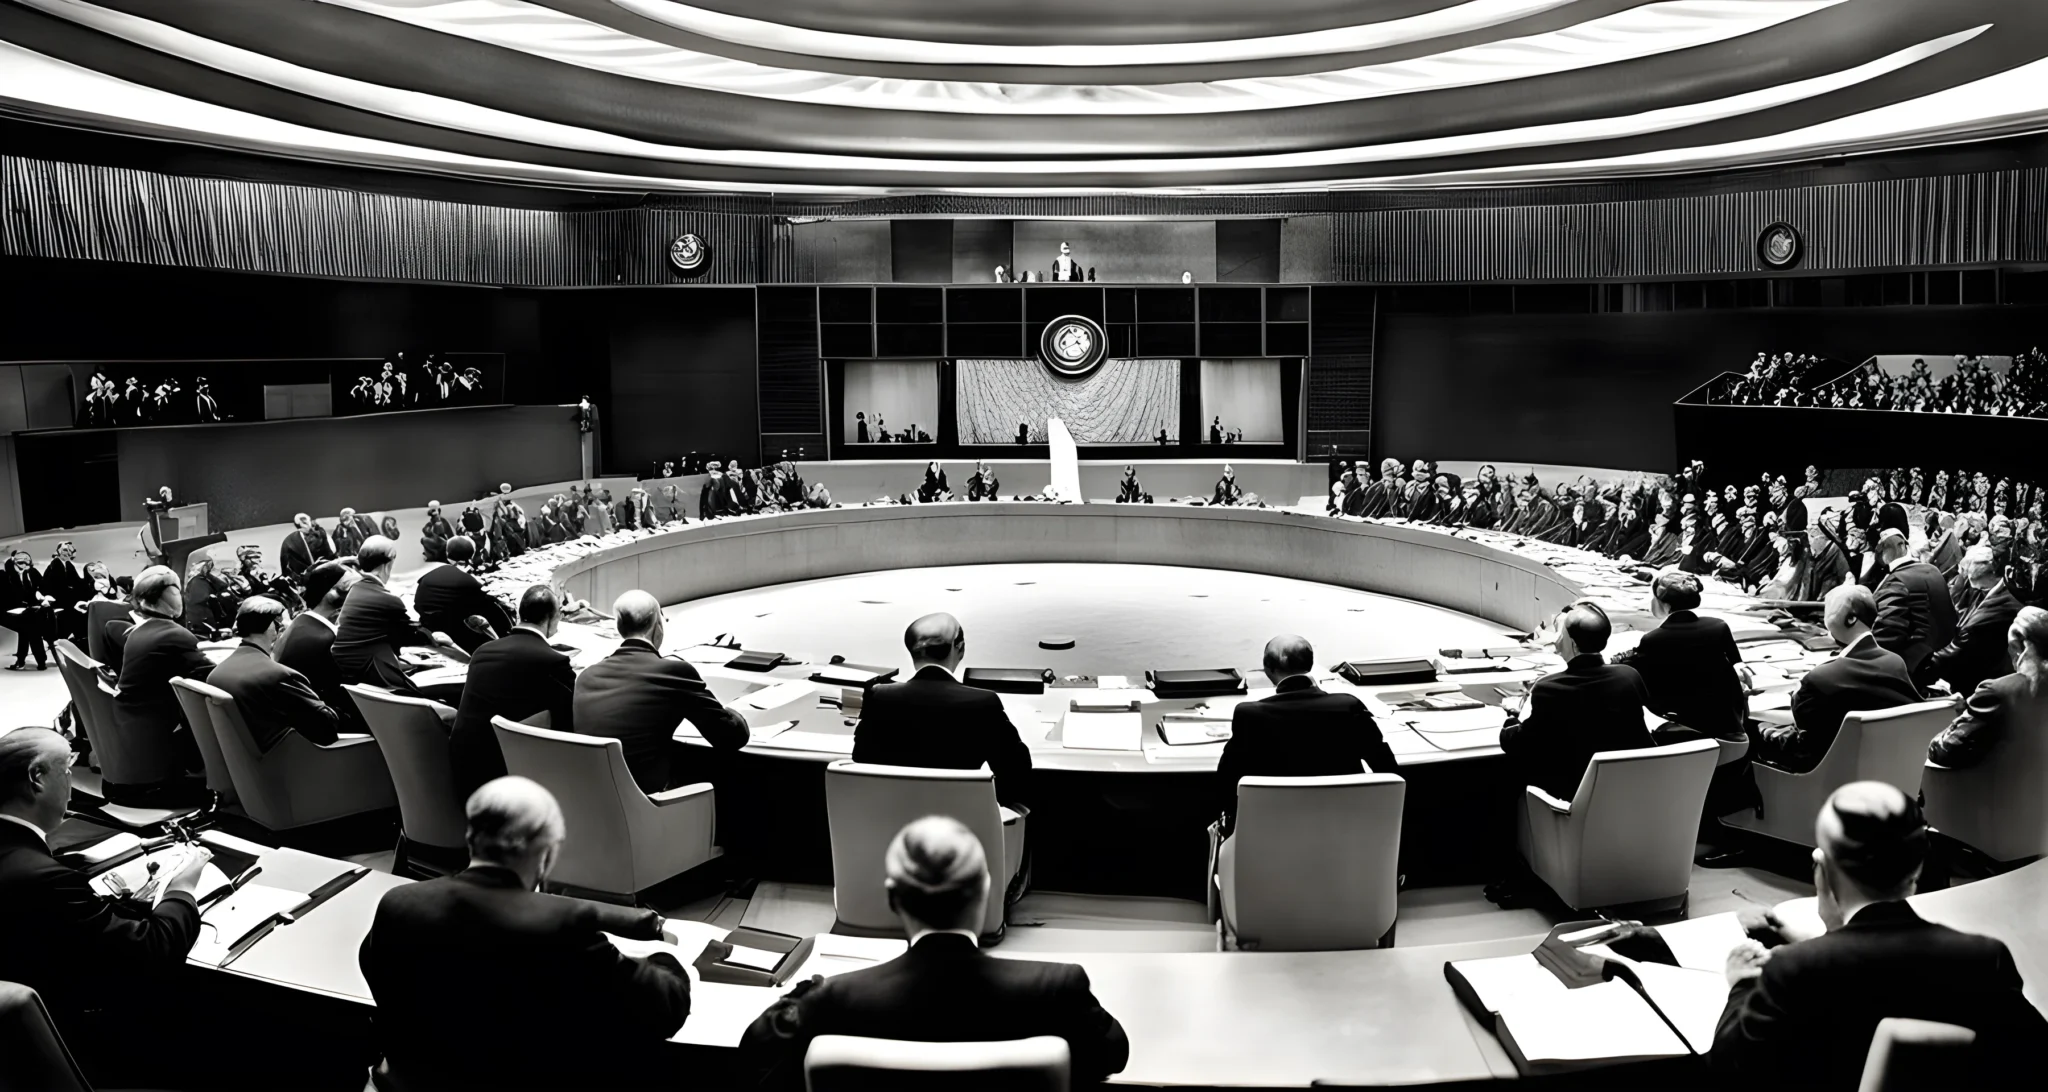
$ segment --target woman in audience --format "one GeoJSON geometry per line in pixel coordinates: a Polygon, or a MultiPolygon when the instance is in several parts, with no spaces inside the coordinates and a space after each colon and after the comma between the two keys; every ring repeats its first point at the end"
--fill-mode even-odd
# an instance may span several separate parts
{"type": "Polygon", "coordinates": [[[951,492],[944,470],[938,462],[934,461],[928,463],[923,480],[919,485],[916,496],[919,503],[932,503],[951,499],[951,492]]]}

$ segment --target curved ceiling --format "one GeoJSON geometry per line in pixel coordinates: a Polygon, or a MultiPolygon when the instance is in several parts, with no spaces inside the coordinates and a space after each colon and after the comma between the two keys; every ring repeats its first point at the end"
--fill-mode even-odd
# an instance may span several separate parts
{"type": "Polygon", "coordinates": [[[12,0],[0,4],[0,109],[32,118],[302,158],[576,187],[844,192],[1259,190],[1502,184],[1714,169],[2048,130],[2048,2],[2019,0],[1039,0],[1002,4],[939,0],[143,0],[12,0]]]}

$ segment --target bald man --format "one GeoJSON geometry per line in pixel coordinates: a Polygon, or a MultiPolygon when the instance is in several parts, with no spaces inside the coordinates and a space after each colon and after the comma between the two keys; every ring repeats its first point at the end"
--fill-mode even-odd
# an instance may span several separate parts
{"type": "Polygon", "coordinates": [[[1314,656],[1311,644],[1297,635],[1272,637],[1263,651],[1264,673],[1277,689],[1271,697],[1237,704],[1232,715],[1232,733],[1219,759],[1216,794],[1224,818],[1221,832],[1227,833],[1234,823],[1238,780],[1247,776],[1305,777],[1397,772],[1396,760],[1371,715],[1355,695],[1326,693],[1312,679],[1314,656]]]}
{"type": "Polygon", "coordinates": [[[875,685],[865,694],[852,759],[864,763],[965,770],[988,766],[994,774],[999,801],[1014,808],[1026,800],[1032,767],[1030,752],[1004,711],[998,694],[961,684],[958,673],[966,648],[963,628],[951,614],[935,613],[919,618],[907,628],[904,640],[913,665],[913,676],[903,683],[875,685]]]}
{"type": "Polygon", "coordinates": [[[659,1051],[689,1013],[690,987],[681,961],[696,954],[662,951],[641,959],[624,956],[603,934],[646,940],[663,939],[663,918],[656,912],[540,893],[567,833],[559,805],[547,790],[525,777],[500,777],[481,786],[466,800],[468,867],[458,874],[392,889],[383,896],[359,952],[359,963],[376,1003],[379,1040],[398,1088],[458,1089],[672,1087],[677,1081],[672,1070],[663,1080],[659,1051]]]}
{"type": "Polygon", "coordinates": [[[1954,692],[1967,695],[1983,682],[2009,674],[2014,669],[2006,634],[2024,604],[2008,588],[1992,546],[1981,543],[1970,547],[1963,555],[1958,571],[1974,592],[1973,602],[1960,618],[1953,638],[1924,661],[1915,681],[1923,685],[1938,679],[1946,681],[1954,692]]]}
{"type": "Polygon", "coordinates": [[[1791,704],[1795,724],[1760,726],[1752,740],[1752,759],[1792,772],[1811,772],[1826,755],[1847,713],[1889,709],[1921,700],[1899,655],[1878,646],[1871,629],[1879,612],[1870,590],[1857,583],[1832,589],[1824,598],[1824,621],[1829,634],[1841,647],[1835,656],[1804,674],[1791,704]]]}
{"type": "Polygon", "coordinates": [[[139,1074],[113,1068],[133,1044],[131,1023],[146,1031],[152,1014],[110,1007],[127,1000],[148,1006],[161,996],[162,979],[179,969],[197,938],[200,924],[195,894],[208,853],[202,849],[166,881],[165,893],[153,911],[138,917],[119,913],[90,888],[85,875],[53,859],[47,839],[63,819],[72,791],[72,754],[68,742],[50,729],[24,726],[0,736],[0,938],[0,980],[18,982],[38,990],[75,1054],[96,1082],[139,1074]]]}
{"type": "Polygon", "coordinates": [[[675,731],[686,720],[717,750],[735,751],[746,746],[751,734],[742,715],[724,706],[711,692],[694,666],[678,658],[661,655],[666,629],[660,605],[652,594],[637,589],[621,595],[614,604],[617,630],[623,640],[616,652],[583,671],[574,686],[574,722],[586,734],[619,739],[636,784],[649,795],[671,787],[675,731]]]}
{"type": "Polygon", "coordinates": [[[1085,969],[1071,964],[994,958],[980,949],[976,932],[984,919],[991,883],[985,852],[977,837],[956,819],[934,816],[916,820],[899,832],[884,855],[885,883],[910,945],[905,954],[880,965],[825,979],[817,975],[798,985],[757,1019],[742,1038],[736,1070],[747,1087],[801,1092],[805,1087],[804,1058],[815,1036],[833,1034],[928,1042],[1012,1040],[1042,1035],[1060,1036],[1069,1046],[1071,1081],[1076,1085],[1098,1083],[1125,1067],[1130,1046],[1123,1028],[1093,995],[1085,969]]]}
{"type": "Polygon", "coordinates": [[[1751,940],[1730,951],[1727,968],[1731,988],[1708,1062],[1729,1087],[1856,1089],[1877,1023],[1891,1016],[1961,1025],[1979,1036],[1965,1063],[1942,1063],[1945,1088],[2035,1087],[2041,1043],[2048,1042],[2048,1023],[2023,994],[2024,983],[2004,942],[1924,921],[1909,904],[1926,854],[1927,829],[1914,802],[1891,785],[1868,781],[1848,784],[1834,792],[1816,819],[1815,884],[1825,934],[1768,950],[1751,940]]]}

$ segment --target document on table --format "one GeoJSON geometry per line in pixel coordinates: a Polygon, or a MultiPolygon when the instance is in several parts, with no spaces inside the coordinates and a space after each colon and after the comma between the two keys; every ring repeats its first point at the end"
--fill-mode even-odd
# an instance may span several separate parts
{"type": "Polygon", "coordinates": [[[1639,993],[1625,981],[1612,980],[1576,989],[1561,989],[1560,995],[1517,999],[1499,1012],[1502,1033],[1530,1066],[1568,1066],[1574,1063],[1683,1056],[1692,1052],[1639,993]]]}
{"type": "Polygon", "coordinates": [[[1195,746],[1227,741],[1232,736],[1232,720],[1228,717],[1218,718],[1184,714],[1163,714],[1159,722],[1159,733],[1165,744],[1176,747],[1195,746]]]}
{"type": "Polygon", "coordinates": [[[265,886],[252,881],[208,908],[202,915],[202,923],[197,940],[187,958],[205,965],[218,967],[240,940],[278,914],[292,911],[307,899],[305,892],[265,886]]]}
{"type": "Polygon", "coordinates": [[[1139,712],[1092,712],[1068,711],[1062,720],[1062,746],[1071,749],[1135,751],[1141,748],[1142,716],[1139,712]]]}
{"type": "Polygon", "coordinates": [[[875,965],[898,957],[907,950],[907,942],[900,939],[852,937],[826,933],[816,935],[811,956],[797,974],[790,977],[791,982],[814,975],[830,976],[875,965]]]}
{"type": "Polygon", "coordinates": [[[1498,731],[1505,723],[1505,713],[1497,706],[1481,705],[1473,708],[1421,711],[1404,709],[1397,711],[1397,717],[1409,723],[1416,731],[1429,735],[1445,733],[1477,732],[1488,729],[1498,731]]]}
{"type": "Polygon", "coordinates": [[[1679,1032],[1693,1052],[1704,1055],[1712,1049],[1720,1018],[1725,1008],[1730,988],[1722,971],[1708,971],[1655,963],[1632,963],[1631,968],[1641,983],[1643,992],[1679,1032]]]}
{"type": "Polygon", "coordinates": [[[783,958],[784,953],[738,945],[731,945],[731,950],[720,962],[766,971],[773,971],[783,958]]]}
{"type": "Polygon", "coordinates": [[[1680,967],[1724,974],[1728,952],[1749,938],[1736,913],[1726,912],[1657,926],[1656,931],[1671,950],[1680,967]]]}
{"type": "Polygon", "coordinates": [[[698,645],[681,650],[677,655],[684,661],[689,663],[722,666],[742,654],[742,649],[736,647],[712,645],[698,645]]]}
{"type": "Polygon", "coordinates": [[[792,729],[779,732],[768,738],[756,737],[754,744],[771,749],[809,751],[849,755],[853,753],[855,738],[851,733],[843,735],[792,729]]]}
{"type": "Polygon", "coordinates": [[[802,711],[815,706],[818,693],[816,684],[803,680],[787,680],[753,691],[725,703],[728,708],[740,713],[751,725],[791,719],[802,711]]]}

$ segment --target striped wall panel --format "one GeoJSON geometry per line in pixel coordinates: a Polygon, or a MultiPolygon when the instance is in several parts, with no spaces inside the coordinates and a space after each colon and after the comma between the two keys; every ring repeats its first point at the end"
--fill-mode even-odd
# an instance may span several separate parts
{"type": "Polygon", "coordinates": [[[1305,449],[1309,458],[1319,457],[1333,447],[1347,454],[1361,454],[1370,448],[1377,293],[1368,288],[1323,285],[1311,289],[1311,355],[1306,363],[1305,394],[1305,449]]]}

